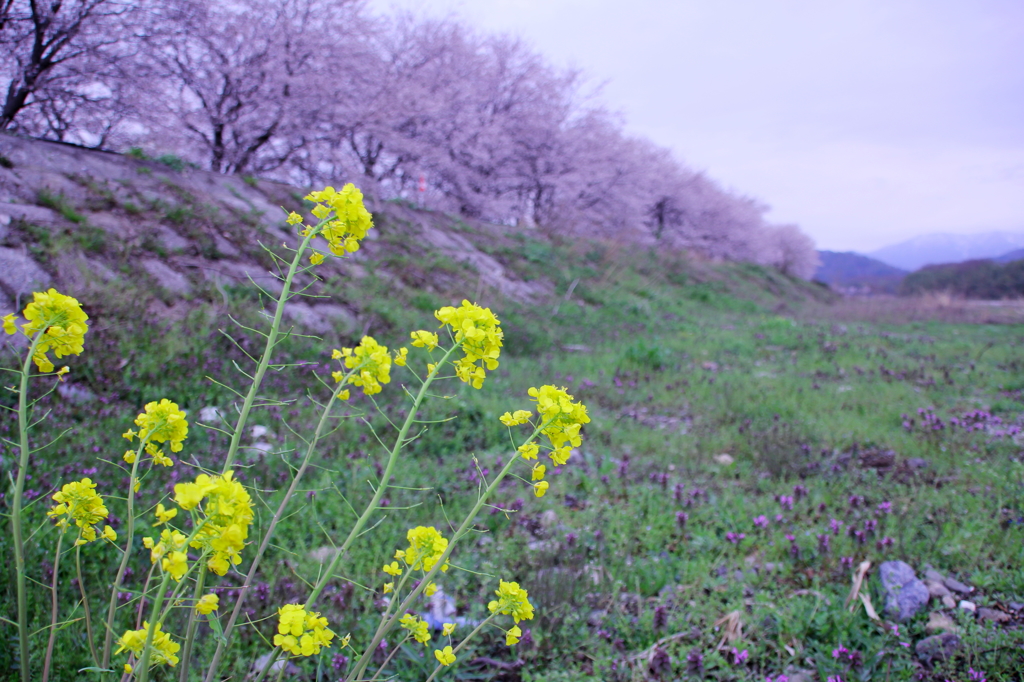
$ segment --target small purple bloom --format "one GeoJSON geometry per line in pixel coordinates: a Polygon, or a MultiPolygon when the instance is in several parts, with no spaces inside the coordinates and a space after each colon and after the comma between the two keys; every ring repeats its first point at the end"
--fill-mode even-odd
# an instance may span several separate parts
{"type": "Polygon", "coordinates": [[[767,528],[769,523],[767,517],[764,515],[760,515],[755,517],[753,521],[753,525],[757,528],[767,528]]]}

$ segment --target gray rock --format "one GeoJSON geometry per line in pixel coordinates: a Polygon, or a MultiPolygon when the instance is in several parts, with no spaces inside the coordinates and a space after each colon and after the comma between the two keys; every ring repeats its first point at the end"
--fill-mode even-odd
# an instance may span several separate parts
{"type": "Polygon", "coordinates": [[[929,614],[929,620],[925,627],[926,631],[930,633],[940,632],[944,631],[957,633],[958,629],[955,623],[951,617],[941,612],[936,611],[929,614]]]}
{"type": "Polygon", "coordinates": [[[182,295],[188,294],[191,290],[191,286],[187,277],[173,269],[161,260],[155,259],[143,259],[140,263],[145,270],[156,279],[159,285],[166,290],[171,293],[182,295]]]}
{"type": "Polygon", "coordinates": [[[996,624],[1008,622],[1012,619],[1010,615],[998,610],[982,607],[984,608],[979,608],[977,613],[979,620],[987,622],[998,623],[996,624]]]}
{"type": "Polygon", "coordinates": [[[813,670],[803,669],[791,665],[786,667],[785,673],[788,678],[789,682],[815,682],[817,679],[817,675],[813,670]]]}
{"type": "Polygon", "coordinates": [[[59,383],[56,389],[61,398],[68,402],[78,404],[86,404],[94,401],[98,398],[95,393],[86,387],[77,384],[63,383],[59,383]]]}
{"type": "Polygon", "coordinates": [[[34,259],[25,252],[17,249],[5,248],[0,248],[0,285],[11,296],[16,298],[20,296],[22,307],[27,303],[26,297],[35,291],[39,291],[51,286],[52,282],[50,275],[39,266],[34,259]]]}
{"type": "Polygon", "coordinates": [[[952,578],[945,578],[944,583],[946,587],[954,592],[966,595],[972,593],[974,589],[952,578]]]}
{"type": "Polygon", "coordinates": [[[919,641],[915,647],[915,651],[919,660],[926,664],[936,661],[943,661],[948,659],[960,648],[960,640],[958,636],[952,633],[944,633],[925,638],[919,641]]]}
{"type": "Polygon", "coordinates": [[[954,599],[952,595],[946,595],[941,598],[943,605],[947,608],[952,609],[956,607],[957,603],[955,599],[954,599]]]}
{"type": "Polygon", "coordinates": [[[1007,605],[1011,610],[1016,611],[1024,610],[1024,604],[1016,602],[1009,602],[1007,605]]]}
{"type": "Polygon", "coordinates": [[[918,458],[909,458],[905,460],[906,466],[912,470],[922,470],[930,467],[930,462],[927,460],[922,458],[918,458]]]}
{"type": "Polygon", "coordinates": [[[930,597],[936,599],[942,599],[943,597],[950,596],[951,592],[947,589],[943,583],[930,578],[929,578],[924,581],[929,593],[930,597]]]}
{"type": "Polygon", "coordinates": [[[929,565],[925,565],[924,577],[926,581],[932,581],[940,583],[944,583],[946,577],[942,574],[929,565]]]}
{"type": "Polygon", "coordinates": [[[923,582],[918,579],[912,567],[901,561],[889,561],[881,564],[879,571],[880,577],[885,593],[885,612],[899,621],[905,621],[911,618],[923,607],[929,602],[929,591],[923,582]]]}
{"type": "Polygon", "coordinates": [[[977,609],[976,605],[972,602],[967,600],[961,600],[959,603],[959,608],[963,610],[967,611],[971,613],[975,613],[977,609]]]}

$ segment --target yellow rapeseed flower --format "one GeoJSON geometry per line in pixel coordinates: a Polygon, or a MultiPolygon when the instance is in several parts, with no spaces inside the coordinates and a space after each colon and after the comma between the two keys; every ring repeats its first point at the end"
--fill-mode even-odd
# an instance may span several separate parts
{"type": "Polygon", "coordinates": [[[278,633],[274,637],[273,643],[287,652],[297,656],[311,656],[319,654],[322,648],[330,646],[335,633],[328,628],[328,621],[317,612],[306,612],[300,604],[286,604],[278,610],[279,616],[278,633]]]}
{"type": "Polygon", "coordinates": [[[80,538],[75,542],[77,546],[97,539],[95,525],[107,517],[109,513],[101,496],[95,492],[96,485],[89,477],[82,480],[65,484],[60,491],[51,496],[57,504],[46,513],[57,520],[57,525],[63,532],[73,521],[80,530],[80,538]]]}
{"type": "Polygon", "coordinates": [[[528,599],[528,594],[526,590],[521,588],[518,583],[501,580],[499,584],[499,588],[495,593],[499,598],[488,603],[488,608],[491,613],[498,613],[512,615],[516,624],[523,620],[531,620],[534,616],[533,608],[528,599]]]}
{"type": "Polygon", "coordinates": [[[114,543],[117,539],[117,535],[111,526],[105,525],[103,532],[100,535],[100,537],[107,540],[114,543]]]}
{"type": "Polygon", "coordinates": [[[334,216],[323,228],[321,233],[327,242],[332,253],[338,257],[357,251],[360,247],[360,242],[366,237],[368,230],[373,227],[372,215],[365,209],[362,192],[351,183],[347,183],[340,192],[329,186],[323,190],[310,193],[304,198],[319,204],[310,211],[323,222],[333,212],[334,216]]]}
{"type": "MultiPolygon", "coordinates": [[[[162,631],[162,623],[157,623],[153,632],[152,649],[150,656],[150,665],[158,665],[165,664],[173,667],[180,661],[176,655],[180,649],[180,645],[174,642],[168,633],[162,631]]],[[[117,642],[119,646],[115,653],[115,655],[127,650],[133,652],[137,657],[141,657],[150,628],[149,621],[145,621],[141,630],[128,630],[117,642]]]]}
{"type": "Polygon", "coordinates": [[[512,646],[517,644],[522,636],[522,632],[518,625],[514,625],[510,630],[506,631],[506,646],[512,646]]]}
{"type": "Polygon", "coordinates": [[[428,598],[432,596],[437,592],[438,588],[435,582],[430,582],[425,586],[423,594],[428,598]]]}
{"type": "Polygon", "coordinates": [[[516,410],[514,413],[506,412],[499,419],[503,424],[510,427],[526,423],[532,415],[531,412],[523,410],[516,410]]]}
{"type": "Polygon", "coordinates": [[[184,575],[188,570],[186,548],[187,537],[179,531],[165,528],[161,533],[159,542],[154,544],[152,538],[144,538],[144,545],[151,548],[151,563],[155,564],[159,563],[162,571],[169,574],[176,582],[181,580],[184,575]]]}
{"type": "Polygon", "coordinates": [[[402,570],[396,560],[390,563],[392,564],[385,564],[382,570],[387,574],[393,576],[398,576],[402,574],[402,570]]]}
{"type": "Polygon", "coordinates": [[[438,335],[435,333],[423,330],[420,330],[411,332],[412,345],[415,347],[424,347],[429,351],[434,350],[438,345],[438,335]]]}
{"type": "Polygon", "coordinates": [[[451,646],[445,646],[443,650],[435,650],[434,655],[441,665],[445,666],[449,666],[456,661],[456,657],[451,646]]]}
{"type": "Polygon", "coordinates": [[[540,498],[544,496],[547,491],[549,487],[549,483],[546,481],[541,481],[533,485],[534,493],[536,497],[540,498]]]}
{"type": "Polygon", "coordinates": [[[153,525],[158,526],[168,522],[177,516],[178,511],[176,508],[166,509],[162,503],[158,503],[155,510],[155,514],[158,522],[153,525]]]}
{"type": "Polygon", "coordinates": [[[394,587],[394,583],[392,582],[388,582],[383,585],[383,594],[388,594],[392,592],[394,587]]]}
{"type": "Polygon", "coordinates": [[[535,442],[530,442],[519,447],[517,451],[520,453],[523,459],[530,460],[536,459],[539,452],[539,447],[535,442]]]}
{"type": "Polygon", "coordinates": [[[532,481],[543,481],[546,471],[545,465],[537,463],[534,466],[532,470],[532,481]]]}
{"type": "MultiPolygon", "coordinates": [[[[51,349],[57,358],[69,355],[79,355],[83,350],[84,336],[88,332],[87,317],[76,299],[62,294],[52,288],[45,292],[34,292],[33,301],[27,305],[22,314],[27,321],[22,327],[23,333],[30,339],[35,338],[37,334],[42,334],[33,359],[41,372],[53,372],[54,366],[46,355],[51,349]]],[[[13,316],[4,317],[4,329],[10,334],[9,325],[13,323],[13,316]]]]}
{"type": "Polygon", "coordinates": [[[175,500],[180,507],[189,511],[202,505],[202,512],[206,521],[191,543],[192,548],[209,550],[211,554],[207,564],[209,569],[218,575],[225,576],[230,566],[241,564],[241,555],[248,537],[248,529],[254,517],[251,497],[244,487],[233,477],[233,471],[229,471],[220,476],[199,475],[194,482],[175,484],[175,500]]]}
{"type": "Polygon", "coordinates": [[[323,262],[325,258],[324,255],[318,252],[314,252],[310,255],[309,260],[312,265],[318,265],[323,262]]]}
{"type": "MultiPolygon", "coordinates": [[[[381,345],[372,337],[364,336],[356,348],[345,348],[341,350],[345,367],[351,369],[359,368],[358,373],[348,379],[348,383],[358,387],[362,387],[366,395],[373,395],[381,392],[381,385],[390,383],[390,371],[392,360],[387,347],[381,345]]],[[[336,382],[340,380],[335,374],[336,382]]]]}
{"type": "Polygon", "coordinates": [[[207,615],[219,609],[219,598],[217,594],[209,593],[202,596],[198,601],[196,605],[196,611],[200,614],[207,615]]]}
{"type": "Polygon", "coordinates": [[[537,405],[537,411],[543,425],[542,432],[549,440],[553,451],[550,455],[556,466],[562,466],[567,460],[572,447],[579,447],[581,443],[580,428],[591,421],[586,408],[581,402],[573,402],[573,397],[563,389],[550,385],[546,385],[539,388],[529,388],[528,393],[537,405]]]}
{"type": "Polygon", "coordinates": [[[454,631],[456,627],[456,623],[444,623],[442,629],[442,636],[450,636],[454,631]]]}
{"type": "Polygon", "coordinates": [[[147,450],[152,456],[156,451],[156,444],[170,442],[172,452],[180,452],[183,448],[182,441],[187,438],[188,430],[188,425],[185,412],[180,410],[177,404],[172,402],[165,398],[158,402],[151,402],[145,405],[144,412],[139,414],[134,423],[141,428],[138,435],[141,439],[148,439],[148,444],[153,445],[153,450],[147,445],[147,450]]]}
{"type": "Polygon", "coordinates": [[[425,644],[430,640],[429,627],[427,622],[410,613],[405,613],[399,621],[401,627],[409,631],[418,643],[425,644]]]}
{"type": "Polygon", "coordinates": [[[475,388],[481,388],[487,371],[497,369],[503,337],[499,321],[489,308],[484,308],[464,300],[459,308],[449,306],[443,307],[435,312],[435,317],[450,328],[457,342],[461,342],[464,357],[454,362],[455,372],[459,379],[475,388]]]}
{"type": "Polygon", "coordinates": [[[13,314],[8,314],[3,317],[3,326],[4,330],[8,335],[12,335],[16,334],[17,330],[16,322],[16,316],[12,313],[13,314]]]}
{"type": "MultiPolygon", "coordinates": [[[[405,562],[414,570],[428,571],[432,570],[448,546],[448,540],[442,536],[436,528],[419,526],[411,529],[406,533],[409,546],[405,551],[405,562]]],[[[442,571],[447,571],[447,563],[442,567],[442,571]]]]}

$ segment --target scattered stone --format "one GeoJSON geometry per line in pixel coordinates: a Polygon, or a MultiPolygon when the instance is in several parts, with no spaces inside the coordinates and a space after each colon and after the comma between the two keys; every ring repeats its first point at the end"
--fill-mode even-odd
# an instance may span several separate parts
{"type": "Polygon", "coordinates": [[[942,573],[939,572],[929,565],[925,564],[924,576],[926,581],[933,581],[944,585],[945,577],[942,573]]]}
{"type": "Polygon", "coordinates": [[[923,607],[929,602],[929,592],[925,584],[918,579],[912,567],[901,561],[890,561],[880,564],[879,573],[885,593],[885,612],[899,621],[905,621],[911,618],[923,607]]]}
{"type": "Polygon", "coordinates": [[[540,524],[545,529],[550,529],[557,525],[558,521],[557,513],[553,510],[548,509],[543,512],[540,517],[540,524]]]}
{"type": "Polygon", "coordinates": [[[1024,610],[1024,604],[1016,602],[1009,602],[1007,605],[1008,608],[1014,611],[1024,610]]]}
{"type": "Polygon", "coordinates": [[[27,303],[26,297],[35,291],[43,290],[51,285],[53,279],[28,254],[18,249],[6,248],[0,248],[0,286],[4,289],[13,297],[22,297],[22,307],[27,303]]]}
{"type": "Polygon", "coordinates": [[[957,602],[951,594],[946,596],[942,597],[941,601],[946,608],[952,609],[957,606],[957,602]]]}
{"type": "Polygon", "coordinates": [[[787,666],[785,670],[785,674],[789,682],[816,682],[817,678],[815,671],[791,666],[787,666]]]}
{"type": "Polygon", "coordinates": [[[220,421],[222,414],[220,408],[213,406],[205,406],[199,410],[198,414],[200,422],[211,425],[216,424],[220,421]]]}
{"type": "Polygon", "coordinates": [[[863,468],[872,468],[880,470],[888,470],[894,466],[896,459],[896,453],[891,450],[885,450],[872,448],[860,454],[860,463],[863,468]]]}
{"type": "Polygon", "coordinates": [[[930,613],[928,622],[925,627],[927,632],[932,633],[940,632],[944,631],[956,633],[959,631],[954,620],[949,616],[941,612],[937,611],[930,613]]]}
{"type": "Polygon", "coordinates": [[[966,585],[952,578],[947,578],[943,581],[946,587],[954,592],[962,594],[971,594],[975,589],[966,585]]]}
{"type": "Polygon", "coordinates": [[[167,264],[160,260],[156,259],[143,259],[139,262],[143,269],[156,279],[157,283],[164,289],[171,293],[181,295],[185,295],[191,292],[191,285],[187,277],[171,268],[167,264]]]}
{"type": "Polygon", "coordinates": [[[915,458],[909,458],[905,460],[906,467],[911,470],[921,470],[929,468],[931,465],[927,459],[914,457],[915,458]]]}
{"type": "Polygon", "coordinates": [[[991,622],[999,624],[1008,622],[1011,620],[1011,616],[1005,612],[994,609],[982,607],[978,609],[977,614],[980,621],[991,622]]]}
{"type": "Polygon", "coordinates": [[[339,548],[328,546],[325,546],[312,550],[308,554],[309,558],[316,563],[325,564],[329,563],[339,552],[339,548]]]}
{"type": "Polygon", "coordinates": [[[927,664],[936,661],[942,661],[947,660],[960,648],[960,639],[956,634],[950,633],[944,633],[928,637],[919,641],[915,647],[915,651],[920,661],[927,664]]]}
{"type": "Polygon", "coordinates": [[[728,454],[724,453],[713,456],[715,462],[724,466],[728,466],[734,464],[734,458],[728,454]]]}
{"type": "Polygon", "coordinates": [[[77,384],[63,383],[59,383],[56,389],[61,398],[69,402],[77,404],[84,404],[94,402],[97,398],[96,393],[85,387],[77,384]]]}
{"type": "MultiPolygon", "coordinates": [[[[300,673],[300,669],[297,666],[283,658],[280,658],[271,665],[267,677],[278,677],[282,675],[282,670],[284,675],[292,677],[300,673]]],[[[274,652],[268,652],[255,660],[246,679],[251,680],[257,679],[264,668],[270,660],[274,652]]]]}
{"type": "Polygon", "coordinates": [[[973,614],[976,612],[977,607],[973,602],[965,600],[961,600],[959,603],[959,608],[967,611],[973,614]]]}
{"type": "Polygon", "coordinates": [[[929,593],[930,597],[934,599],[942,599],[943,597],[950,596],[951,592],[947,589],[943,583],[930,578],[929,578],[924,581],[929,593]]]}
{"type": "Polygon", "coordinates": [[[595,609],[590,612],[587,619],[589,625],[594,628],[601,626],[608,613],[607,610],[600,609],[602,610],[595,609]]]}

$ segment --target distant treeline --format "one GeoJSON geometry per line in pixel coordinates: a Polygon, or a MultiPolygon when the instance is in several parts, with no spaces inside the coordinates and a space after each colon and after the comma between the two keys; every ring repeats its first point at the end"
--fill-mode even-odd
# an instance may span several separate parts
{"type": "Polygon", "coordinates": [[[797,276],[810,277],[818,260],[811,240],[794,225],[769,225],[764,203],[730,191],[651,142],[626,135],[619,117],[594,103],[593,93],[579,73],[555,68],[527,46],[509,36],[481,35],[452,20],[426,20],[409,15],[374,16],[357,0],[66,0],[62,2],[0,1],[0,129],[119,152],[136,146],[152,155],[169,154],[212,171],[274,178],[300,186],[355,182],[373,197],[407,200],[431,208],[514,226],[697,251],[709,257],[765,263],[797,276]]]}
{"type": "Polygon", "coordinates": [[[900,294],[910,295],[931,292],[947,292],[968,298],[981,299],[1000,299],[1024,296],[1024,260],[1018,260],[1003,264],[990,260],[971,260],[965,262],[927,266],[906,276],[901,283],[900,294]]]}

